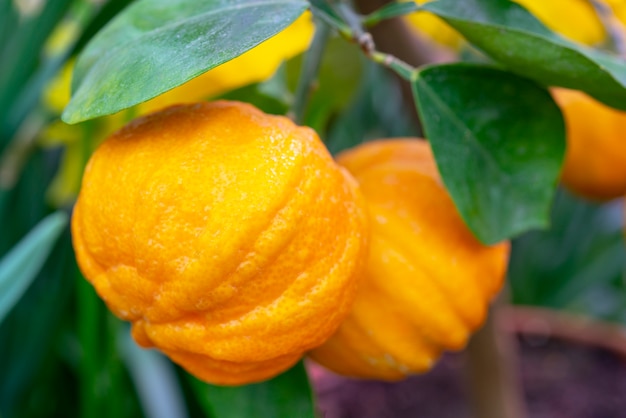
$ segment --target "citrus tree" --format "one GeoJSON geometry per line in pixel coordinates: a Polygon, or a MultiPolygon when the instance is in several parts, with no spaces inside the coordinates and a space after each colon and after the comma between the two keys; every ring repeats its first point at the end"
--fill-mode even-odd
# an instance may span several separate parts
{"type": "MultiPolygon", "coordinates": [[[[344,376],[395,381],[430,370],[444,351],[462,351],[475,331],[504,338],[487,317],[496,297],[493,315],[511,303],[575,312],[620,324],[625,320],[624,253],[619,201],[626,192],[626,151],[620,132],[626,117],[625,6],[616,1],[452,0],[420,1],[232,0],[0,1],[0,105],[0,375],[0,416],[108,416],[313,417],[317,414],[305,365],[314,362],[344,376]]],[[[502,393],[516,377],[499,373],[495,380],[475,378],[474,383],[497,395],[476,401],[477,417],[518,417],[523,409],[511,409],[502,393]]],[[[475,353],[498,352],[494,340],[478,337],[470,343],[469,363],[475,353]]]]}

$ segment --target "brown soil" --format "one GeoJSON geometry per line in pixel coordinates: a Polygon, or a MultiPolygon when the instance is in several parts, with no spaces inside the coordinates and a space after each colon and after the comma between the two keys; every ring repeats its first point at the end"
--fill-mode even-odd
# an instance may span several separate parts
{"type": "MultiPolygon", "coordinates": [[[[519,341],[519,361],[529,418],[626,418],[626,361],[620,356],[609,351],[556,340],[526,338],[519,341]]],[[[321,417],[330,418],[472,418],[468,401],[464,371],[464,356],[456,354],[447,356],[427,375],[415,376],[398,383],[389,383],[348,379],[334,375],[314,365],[311,369],[321,417]]]]}

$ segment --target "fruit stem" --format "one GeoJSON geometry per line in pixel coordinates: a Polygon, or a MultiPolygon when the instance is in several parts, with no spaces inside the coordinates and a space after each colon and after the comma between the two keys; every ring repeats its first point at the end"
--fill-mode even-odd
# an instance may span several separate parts
{"type": "MultiPolygon", "coordinates": [[[[403,79],[412,82],[417,79],[419,72],[418,68],[407,63],[396,56],[377,50],[372,35],[363,29],[363,25],[372,26],[384,20],[392,19],[410,12],[418,10],[418,6],[409,5],[389,4],[383,6],[364,17],[359,14],[348,4],[341,2],[331,9],[335,15],[331,15],[328,11],[320,8],[314,8],[315,13],[327,24],[335,29],[346,39],[359,45],[365,56],[369,59],[392,70],[403,79]]],[[[443,59],[437,59],[433,61],[448,61],[447,57],[443,59]]]]}
{"type": "Polygon", "coordinates": [[[517,374],[517,355],[514,337],[507,333],[499,332],[496,326],[494,318],[497,314],[498,305],[495,304],[484,325],[471,339],[466,352],[468,363],[467,369],[469,381],[469,389],[473,411],[473,416],[483,418],[523,418],[527,416],[525,409],[522,392],[517,374]]]}
{"type": "Polygon", "coordinates": [[[358,44],[365,56],[371,60],[392,70],[402,78],[408,81],[414,81],[418,74],[418,69],[394,56],[377,50],[372,35],[363,29],[363,18],[347,4],[340,3],[337,7],[340,15],[349,26],[351,31],[349,40],[358,44]]]}
{"type": "Polygon", "coordinates": [[[405,80],[411,82],[416,81],[419,71],[415,68],[394,56],[389,54],[374,51],[371,55],[371,59],[375,62],[384,66],[392,70],[399,76],[405,80]]]}
{"type": "Polygon", "coordinates": [[[315,33],[311,44],[304,58],[292,108],[289,116],[296,123],[300,125],[304,124],[307,105],[310,97],[314,89],[322,58],[330,33],[330,26],[315,18],[315,33]]]}

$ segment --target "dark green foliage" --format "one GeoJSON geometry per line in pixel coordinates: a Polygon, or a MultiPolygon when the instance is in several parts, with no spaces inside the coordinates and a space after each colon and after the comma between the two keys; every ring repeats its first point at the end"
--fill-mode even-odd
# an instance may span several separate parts
{"type": "Polygon", "coordinates": [[[423,69],[413,84],[414,93],[427,138],[431,143],[437,164],[445,184],[462,216],[475,235],[485,243],[492,244],[530,229],[548,226],[548,214],[565,148],[565,130],[560,111],[548,92],[530,81],[492,67],[468,64],[454,64],[423,69]]]}
{"type": "Polygon", "coordinates": [[[439,16],[463,35],[473,45],[504,66],[510,71],[535,80],[545,86],[559,86],[582,90],[601,101],[611,106],[626,110],[626,64],[617,56],[592,49],[567,40],[552,32],[521,6],[509,0],[439,0],[427,4],[422,8],[439,16]]]}

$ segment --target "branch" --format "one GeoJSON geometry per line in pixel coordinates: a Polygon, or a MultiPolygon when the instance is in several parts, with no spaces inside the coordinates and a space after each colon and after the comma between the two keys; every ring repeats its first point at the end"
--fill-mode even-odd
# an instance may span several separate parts
{"type": "Polygon", "coordinates": [[[517,351],[513,337],[508,333],[501,332],[494,317],[499,318],[501,305],[496,303],[482,328],[472,337],[466,351],[468,362],[467,368],[473,415],[478,418],[522,418],[527,416],[520,385],[520,380],[517,374],[519,369],[517,358],[517,351]]]}
{"type": "Polygon", "coordinates": [[[626,329],[621,326],[601,321],[585,316],[558,311],[544,308],[524,306],[509,306],[499,310],[497,320],[498,328],[513,333],[536,335],[558,338],[589,346],[604,348],[626,357],[626,329]]]}
{"type": "MultiPolygon", "coordinates": [[[[456,60],[456,55],[452,52],[438,47],[426,39],[420,36],[410,29],[406,21],[400,17],[396,17],[381,22],[369,30],[379,50],[396,57],[414,67],[418,67],[426,64],[448,62],[456,60]]],[[[360,12],[365,14],[369,14],[379,9],[390,2],[389,0],[356,0],[355,4],[360,12]]]]}

